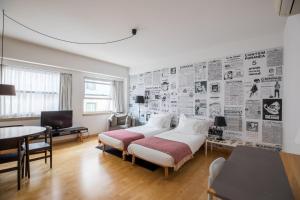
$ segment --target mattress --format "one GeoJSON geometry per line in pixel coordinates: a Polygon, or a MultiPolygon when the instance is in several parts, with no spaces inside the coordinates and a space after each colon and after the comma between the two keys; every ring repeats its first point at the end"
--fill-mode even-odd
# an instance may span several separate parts
{"type": "MultiPolygon", "coordinates": [[[[146,137],[153,136],[169,130],[171,129],[169,128],[161,128],[153,127],[146,125],[142,125],[144,126],[140,126],[128,128],[126,130],[142,134],[146,137]]],[[[98,139],[101,141],[105,144],[118,149],[123,150],[124,146],[122,141],[119,140],[108,136],[104,134],[99,134],[98,139]]]]}
{"type": "MultiPolygon", "coordinates": [[[[148,161],[162,166],[169,167],[173,167],[174,165],[174,159],[168,154],[152,149],[136,144],[130,144],[128,147],[128,153],[133,154],[138,157],[148,161]]],[[[156,137],[184,143],[188,145],[190,148],[193,154],[195,154],[204,143],[206,138],[206,135],[202,134],[185,134],[175,129],[170,131],[168,131],[154,136],[156,137]]]]}

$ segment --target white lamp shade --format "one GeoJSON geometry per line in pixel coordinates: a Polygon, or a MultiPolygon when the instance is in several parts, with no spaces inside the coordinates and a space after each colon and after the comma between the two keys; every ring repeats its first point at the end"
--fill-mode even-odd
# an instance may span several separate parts
{"type": "Polygon", "coordinates": [[[300,129],[298,129],[297,134],[295,138],[295,142],[296,144],[300,144],[300,129]]]}

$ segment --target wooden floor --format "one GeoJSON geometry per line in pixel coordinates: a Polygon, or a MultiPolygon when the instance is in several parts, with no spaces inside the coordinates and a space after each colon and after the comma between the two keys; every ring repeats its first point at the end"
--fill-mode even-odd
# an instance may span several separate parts
{"type": "Polygon", "coordinates": [[[51,199],[59,200],[66,199],[83,199],[87,200],[92,199],[103,199],[107,200],[114,199],[134,199],[138,200],[147,199],[158,199],[162,200],[171,199],[178,199],[201,200],[207,199],[207,185],[208,167],[212,160],[220,156],[228,157],[226,153],[217,151],[209,152],[207,157],[205,157],[203,148],[197,153],[194,158],[185,165],[176,173],[171,172],[168,178],[164,177],[162,167],[153,172],[138,166],[132,166],[130,162],[125,161],[109,154],[102,155],[101,151],[95,148],[97,144],[96,136],[86,140],[82,143],[76,141],[55,145],[54,150],[53,170],[49,170],[49,166],[42,160],[31,163],[31,180],[25,179],[22,182],[21,190],[17,192],[16,176],[16,172],[11,172],[4,174],[0,174],[0,199],[10,200],[11,199],[44,199],[42,200],[51,199]]]}

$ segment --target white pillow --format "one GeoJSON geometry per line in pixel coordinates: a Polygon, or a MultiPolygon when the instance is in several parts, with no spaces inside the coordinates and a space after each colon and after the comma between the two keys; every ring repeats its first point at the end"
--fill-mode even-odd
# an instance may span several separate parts
{"type": "Polygon", "coordinates": [[[208,120],[198,120],[200,119],[187,118],[183,113],[181,116],[180,114],[179,124],[177,128],[176,129],[181,132],[185,134],[207,134],[210,124],[208,120]]]}
{"type": "Polygon", "coordinates": [[[150,126],[160,128],[166,128],[170,127],[171,119],[171,115],[168,113],[162,113],[160,114],[152,115],[148,121],[147,125],[150,126]]]}

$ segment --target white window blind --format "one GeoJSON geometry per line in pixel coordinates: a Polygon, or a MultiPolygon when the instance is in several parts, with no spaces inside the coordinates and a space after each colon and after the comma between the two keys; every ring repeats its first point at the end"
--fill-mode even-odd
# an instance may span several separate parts
{"type": "Polygon", "coordinates": [[[20,117],[32,117],[39,116],[42,111],[47,111],[58,110],[59,104],[59,86],[60,74],[57,72],[47,71],[22,67],[6,66],[3,69],[3,83],[15,85],[16,91],[16,96],[1,96],[0,101],[1,106],[0,115],[1,118],[20,117]]]}
{"type": "Polygon", "coordinates": [[[84,113],[108,112],[112,111],[112,82],[110,81],[105,81],[96,79],[86,78],[85,78],[84,82],[85,86],[84,101],[84,113]]]}

